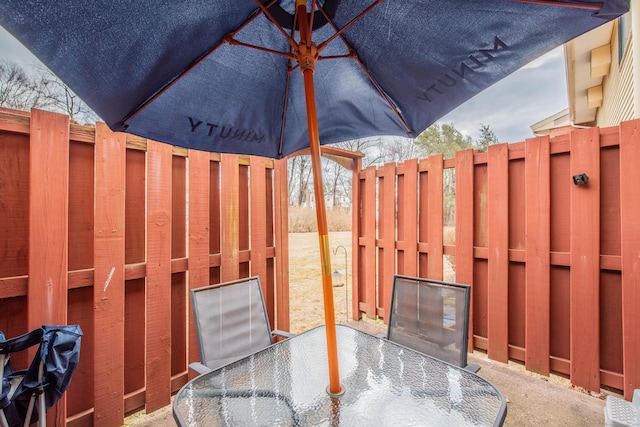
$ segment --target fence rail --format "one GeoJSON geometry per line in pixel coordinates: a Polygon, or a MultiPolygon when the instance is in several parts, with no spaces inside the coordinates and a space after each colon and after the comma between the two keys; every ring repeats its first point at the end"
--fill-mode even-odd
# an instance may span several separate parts
{"type": "MultiPolygon", "coordinates": [[[[35,110],[29,114],[0,109],[0,329],[11,338],[43,324],[80,324],[84,332],[80,363],[65,399],[48,413],[54,424],[122,426],[125,414],[144,408],[150,412],[169,404],[171,394],[188,380],[187,363],[198,359],[194,327],[187,322],[188,289],[251,275],[260,275],[272,326],[288,330],[287,174],[286,161],[272,161],[253,157],[212,154],[177,148],[129,135],[111,132],[103,123],[93,128],[70,124],[67,116],[35,110]]],[[[13,360],[14,366],[27,366],[25,355],[13,360]]]]}
{"type": "Polygon", "coordinates": [[[485,351],[491,359],[505,362],[512,359],[524,363],[527,369],[541,374],[558,373],[569,377],[573,384],[598,392],[603,386],[623,391],[628,400],[640,381],[640,214],[640,119],[611,128],[575,130],[565,136],[532,138],[520,143],[489,146],[487,153],[460,151],[451,160],[439,156],[364,169],[354,183],[354,284],[353,317],[385,318],[388,314],[393,273],[443,280],[444,258],[453,259],[456,281],[472,285],[472,310],[469,347],[485,351]],[[445,173],[455,173],[455,244],[444,244],[443,190],[445,173]],[[587,174],[588,184],[575,185],[573,175],[587,174]]]}

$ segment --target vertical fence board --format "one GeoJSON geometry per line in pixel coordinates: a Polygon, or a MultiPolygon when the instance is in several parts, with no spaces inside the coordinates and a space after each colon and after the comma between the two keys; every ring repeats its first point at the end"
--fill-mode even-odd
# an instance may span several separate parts
{"type": "Polygon", "coordinates": [[[640,331],[640,257],[640,197],[640,166],[640,120],[636,120],[620,125],[620,185],[622,261],[622,324],[623,346],[624,395],[629,401],[632,397],[633,390],[640,387],[640,331]]]}
{"type": "Polygon", "coordinates": [[[221,201],[221,224],[225,224],[221,231],[221,281],[225,282],[238,279],[240,274],[239,263],[239,238],[240,226],[239,211],[240,207],[239,202],[239,191],[238,187],[239,177],[239,167],[238,156],[227,154],[221,156],[222,160],[221,164],[222,170],[221,201]]]}
{"type": "MultiPolygon", "coordinates": [[[[69,129],[69,118],[63,115],[33,109],[30,124],[30,167],[29,230],[28,330],[34,329],[44,324],[67,324],[68,254],[68,225],[69,129]]],[[[64,424],[66,416],[66,399],[62,398],[47,414],[47,421],[56,424],[64,424]]]]}
{"type": "Polygon", "coordinates": [[[171,184],[172,170],[172,153],[171,146],[149,140],[147,148],[148,156],[148,167],[147,230],[147,294],[146,299],[147,313],[146,352],[146,411],[152,412],[170,403],[170,383],[171,367],[169,362],[171,349],[171,238],[172,188],[171,184]]]}
{"type": "Polygon", "coordinates": [[[69,137],[69,120],[67,116],[33,109],[31,117],[30,162],[29,236],[28,329],[33,329],[45,324],[65,324],[67,319],[68,211],[69,137]]]}
{"type": "MultiPolygon", "coordinates": [[[[265,200],[264,212],[265,228],[265,244],[268,251],[271,248],[275,248],[274,222],[276,217],[275,210],[275,176],[275,167],[273,162],[270,168],[266,168],[263,172],[265,177],[265,192],[264,196],[265,200]]],[[[272,314],[273,320],[271,325],[275,325],[277,312],[277,285],[275,273],[276,269],[276,261],[279,256],[276,252],[274,256],[266,259],[266,285],[268,292],[266,298],[270,301],[272,305],[269,309],[272,314]]],[[[252,217],[255,212],[253,206],[251,209],[252,217]]]]}
{"type": "Polygon", "coordinates": [[[618,132],[608,135],[602,134],[600,140],[600,189],[600,281],[599,299],[600,323],[599,327],[600,371],[602,384],[621,390],[623,389],[623,338],[622,315],[622,276],[620,271],[621,265],[621,248],[620,175],[620,128],[618,132]],[[614,138],[615,145],[605,145],[605,140],[614,138]],[[609,261],[615,261],[616,265],[612,265],[609,261]]]}
{"type": "MultiPolygon", "coordinates": [[[[210,195],[209,204],[210,220],[209,224],[210,234],[210,246],[209,251],[210,255],[221,255],[221,245],[222,225],[221,220],[222,216],[221,211],[221,161],[217,160],[215,161],[210,161],[210,195]]],[[[214,266],[210,265],[210,283],[220,283],[221,279],[220,267],[220,263],[214,266]]]]}
{"type": "MultiPolygon", "coordinates": [[[[194,289],[209,285],[209,244],[210,232],[209,228],[210,168],[209,154],[201,151],[189,150],[189,220],[188,224],[189,270],[189,288],[194,289]]],[[[194,321],[191,308],[188,312],[189,323],[188,362],[200,361],[194,321]]],[[[191,303],[189,298],[189,307],[191,303]]]]}
{"type": "Polygon", "coordinates": [[[124,424],[124,306],[125,302],[124,281],[125,249],[125,176],[126,144],[125,135],[112,133],[105,124],[99,122],[96,127],[95,162],[96,197],[94,234],[95,238],[93,300],[95,329],[100,338],[95,340],[94,425],[99,426],[111,426],[124,424]]]}
{"type": "MultiPolygon", "coordinates": [[[[267,253],[266,217],[254,215],[250,217],[251,225],[251,276],[259,276],[266,305],[270,324],[273,325],[275,321],[274,314],[274,302],[272,298],[273,292],[268,288],[269,282],[267,279],[267,253]]],[[[265,189],[266,181],[266,170],[264,158],[256,157],[250,158],[250,200],[251,208],[261,212],[265,211],[267,202],[265,189]]]]}
{"type": "Polygon", "coordinates": [[[362,167],[362,159],[357,157],[354,161],[352,172],[352,231],[351,244],[352,264],[351,287],[351,319],[357,321],[361,319],[361,312],[359,308],[360,286],[360,278],[358,273],[361,260],[359,244],[360,226],[361,189],[360,184],[360,171],[362,167]]]}
{"type": "Polygon", "coordinates": [[[129,149],[126,153],[126,164],[125,225],[127,231],[125,234],[125,260],[126,264],[143,263],[146,259],[146,242],[145,238],[146,218],[146,157],[143,151],[129,149]]]}
{"type": "Polygon", "coordinates": [[[382,174],[379,180],[379,200],[378,207],[379,211],[378,228],[379,237],[378,262],[379,304],[381,305],[384,318],[388,320],[393,282],[393,276],[395,272],[395,224],[396,202],[395,198],[396,190],[396,185],[395,164],[389,163],[382,167],[382,174]]]}
{"type": "Polygon", "coordinates": [[[508,362],[508,268],[509,264],[508,255],[508,202],[509,162],[508,160],[508,144],[490,145],[488,151],[488,320],[488,354],[490,358],[504,362],[508,362]]]}
{"type": "Polygon", "coordinates": [[[374,319],[377,315],[376,304],[376,293],[377,293],[375,276],[376,266],[375,244],[376,228],[376,172],[375,167],[370,166],[364,170],[365,178],[363,183],[361,212],[362,218],[362,227],[361,232],[364,236],[364,246],[361,253],[363,255],[361,259],[363,261],[359,270],[359,285],[363,293],[360,297],[364,303],[367,317],[374,319]]]}
{"type": "MultiPolygon", "coordinates": [[[[8,337],[22,335],[28,331],[27,289],[28,285],[29,253],[29,178],[29,135],[0,132],[0,210],[0,330],[8,337]],[[21,277],[19,282],[5,278],[21,277]]],[[[11,357],[14,367],[26,368],[28,364],[27,356],[18,354],[11,357]]]]}
{"type": "Polygon", "coordinates": [[[288,226],[288,182],[287,159],[282,160],[274,161],[274,188],[275,222],[280,226],[275,228],[276,248],[276,319],[275,328],[283,330],[290,330],[289,291],[288,226]]]}
{"type": "MultiPolygon", "coordinates": [[[[29,182],[27,178],[29,174],[29,138],[22,135],[0,132],[0,184],[2,200],[0,207],[0,217],[3,225],[0,229],[0,277],[26,276],[28,271],[29,217],[29,182]]],[[[8,336],[19,335],[26,332],[26,326],[18,333],[7,328],[7,324],[0,324],[0,329],[8,336]]]]}
{"type": "MultiPolygon", "coordinates": [[[[238,254],[242,251],[248,251],[250,247],[249,238],[250,240],[250,233],[249,229],[250,225],[249,204],[250,194],[249,171],[249,167],[242,162],[238,167],[238,243],[238,254]]],[[[239,256],[239,277],[249,277],[250,273],[250,261],[241,261],[239,256]]],[[[262,283],[263,289],[267,282],[262,283]]]]}
{"type": "Polygon", "coordinates": [[[600,187],[599,170],[600,156],[599,129],[594,129],[572,131],[570,140],[571,150],[570,172],[572,176],[585,172],[590,177],[587,185],[571,185],[571,282],[571,382],[590,390],[600,390],[599,357],[599,265],[600,187]]]}
{"type": "Polygon", "coordinates": [[[94,265],[94,202],[95,198],[94,189],[94,144],[69,142],[69,229],[68,270],[91,269],[94,265]]]}
{"type": "Polygon", "coordinates": [[[93,300],[93,286],[89,286],[69,290],[68,299],[68,313],[67,320],[68,324],[79,324],[83,331],[79,362],[71,383],[65,394],[67,405],[67,425],[71,425],[75,414],[83,413],[87,414],[85,420],[87,424],[91,423],[95,406],[95,388],[94,384],[97,379],[98,372],[95,363],[95,332],[94,311],[92,306],[93,300]]]}
{"type": "MultiPolygon", "coordinates": [[[[125,413],[128,408],[138,410],[144,406],[144,402],[133,403],[136,392],[141,393],[145,386],[144,364],[145,356],[145,336],[146,332],[145,323],[145,278],[140,278],[126,280],[125,285],[125,312],[124,325],[126,332],[124,339],[124,358],[127,362],[124,368],[124,387],[125,399],[125,413]]],[[[133,149],[126,149],[125,225],[125,262],[129,268],[135,264],[145,265],[146,257],[146,152],[133,149]]]]}
{"type": "Polygon", "coordinates": [[[187,237],[186,210],[186,196],[187,192],[186,181],[186,157],[172,156],[171,181],[171,242],[171,258],[184,258],[187,254],[187,237]]]}
{"type": "Polygon", "coordinates": [[[456,152],[455,163],[456,190],[455,241],[455,281],[459,283],[471,285],[472,286],[470,310],[469,331],[469,340],[468,347],[470,351],[473,350],[473,337],[474,333],[473,310],[474,303],[473,293],[473,203],[473,192],[474,186],[473,181],[474,177],[473,168],[473,150],[465,150],[456,152]]]}
{"type": "Polygon", "coordinates": [[[525,257],[526,269],[525,286],[526,290],[525,321],[526,328],[525,339],[525,365],[528,370],[544,375],[549,375],[550,335],[550,180],[550,162],[549,139],[545,138],[530,139],[525,142],[525,203],[526,207],[525,242],[526,252],[525,257]]]}
{"type": "MultiPolygon", "coordinates": [[[[426,191],[429,196],[428,215],[428,224],[420,224],[420,227],[427,226],[428,232],[428,277],[432,279],[439,280],[443,280],[443,183],[443,155],[439,155],[431,156],[427,159],[429,180],[426,191]]],[[[420,190],[421,196],[425,190],[421,188],[420,190]]]]}
{"type": "Polygon", "coordinates": [[[398,243],[402,245],[402,250],[398,250],[398,271],[402,274],[412,276],[417,275],[417,244],[418,208],[417,204],[418,198],[418,179],[417,175],[418,165],[418,159],[404,161],[404,173],[398,177],[398,236],[397,234],[398,243]]]}
{"type": "MultiPolygon", "coordinates": [[[[186,319],[187,321],[186,270],[189,266],[180,267],[172,260],[172,265],[170,307],[171,327],[170,332],[171,352],[170,356],[171,376],[175,376],[185,371],[186,363],[186,353],[182,350],[186,349],[187,333],[186,319]]],[[[187,183],[186,157],[180,156],[172,156],[171,181],[171,260],[186,259],[187,255],[187,220],[186,205],[187,183]]],[[[171,390],[175,392],[175,383],[171,390]]]]}

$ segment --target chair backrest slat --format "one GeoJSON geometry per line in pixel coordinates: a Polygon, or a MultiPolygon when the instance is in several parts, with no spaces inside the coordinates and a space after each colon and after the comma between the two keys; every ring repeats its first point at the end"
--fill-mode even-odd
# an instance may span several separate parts
{"type": "Polygon", "coordinates": [[[467,344],[470,304],[470,286],[466,285],[405,276],[395,275],[394,280],[387,336],[389,340],[461,367],[467,366],[467,344]]]}
{"type": "Polygon", "coordinates": [[[267,347],[272,343],[271,331],[265,307],[260,283],[258,276],[239,280],[191,290],[192,301],[201,361],[210,369],[216,369],[227,364],[267,347]]]}

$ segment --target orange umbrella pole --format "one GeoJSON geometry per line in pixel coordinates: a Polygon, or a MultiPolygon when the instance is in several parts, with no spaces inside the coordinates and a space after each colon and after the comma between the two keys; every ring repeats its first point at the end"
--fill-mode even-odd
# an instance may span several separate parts
{"type": "Polygon", "coordinates": [[[316,47],[311,41],[308,25],[305,0],[297,0],[297,9],[301,40],[298,47],[297,58],[303,73],[305,90],[308,125],[316,207],[321,264],[326,331],[329,377],[329,394],[339,395],[342,390],[340,383],[338,360],[335,317],[328,232],[320,155],[320,147],[313,76],[315,61],[317,57],[316,47]]]}

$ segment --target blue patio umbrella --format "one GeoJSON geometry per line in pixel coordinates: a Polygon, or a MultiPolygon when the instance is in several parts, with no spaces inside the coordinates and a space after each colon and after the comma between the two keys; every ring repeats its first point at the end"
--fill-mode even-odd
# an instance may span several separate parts
{"type": "Polygon", "coordinates": [[[69,1],[44,1],[4,0],[0,5],[0,24],[24,44],[85,101],[113,129],[188,148],[225,153],[239,153],[280,158],[310,146],[313,162],[329,351],[330,392],[339,392],[337,361],[332,362],[331,326],[333,313],[330,263],[319,159],[319,145],[378,135],[414,136],[476,94],[551,49],[628,11],[629,0],[569,0],[563,1],[473,0],[192,0],[188,2],[152,0],[69,1]]]}

